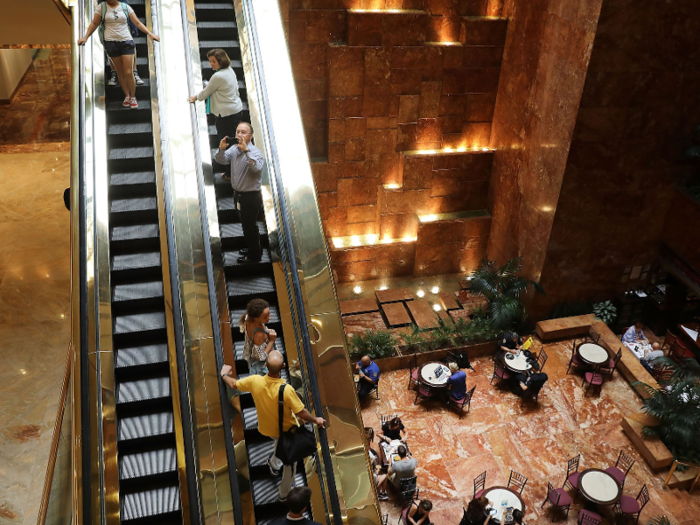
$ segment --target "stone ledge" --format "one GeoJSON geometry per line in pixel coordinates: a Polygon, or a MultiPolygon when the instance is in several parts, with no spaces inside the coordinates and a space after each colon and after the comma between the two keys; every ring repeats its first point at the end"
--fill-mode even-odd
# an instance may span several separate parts
{"type": "Polygon", "coordinates": [[[594,322],[595,317],[594,314],[585,314],[587,315],[576,316],[540,321],[536,325],[536,332],[542,342],[558,339],[566,339],[583,335],[587,335],[591,326],[594,322]]]}
{"type": "Polygon", "coordinates": [[[624,431],[642,457],[646,460],[650,467],[654,470],[669,466],[673,463],[673,455],[663,443],[657,438],[652,439],[644,438],[641,433],[645,423],[626,417],[621,420],[621,425],[624,431]]]}

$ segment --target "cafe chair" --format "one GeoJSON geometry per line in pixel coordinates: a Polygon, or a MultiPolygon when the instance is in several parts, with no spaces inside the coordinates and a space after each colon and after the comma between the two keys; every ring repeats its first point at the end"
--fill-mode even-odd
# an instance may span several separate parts
{"type": "Polygon", "coordinates": [[[679,338],[675,335],[669,330],[667,330],[665,336],[663,345],[661,346],[661,350],[665,350],[665,349],[670,351],[673,346],[678,339],[679,338]]]}
{"type": "Polygon", "coordinates": [[[419,379],[420,369],[417,364],[417,356],[418,355],[414,354],[409,361],[409,377],[408,390],[415,390],[417,383],[419,379]]]}
{"type": "Polygon", "coordinates": [[[578,516],[578,525],[599,525],[603,518],[598,514],[594,512],[585,509],[581,509],[578,516]]]}
{"type": "Polygon", "coordinates": [[[399,496],[398,501],[402,507],[407,507],[410,503],[419,498],[419,490],[417,487],[417,476],[412,476],[414,477],[400,479],[398,488],[399,496]]]}
{"type": "Polygon", "coordinates": [[[571,367],[578,368],[582,370],[588,369],[589,367],[578,355],[576,349],[577,349],[576,340],[573,340],[572,351],[570,362],[567,370],[567,374],[569,374],[571,367]]]}
{"type": "Polygon", "coordinates": [[[609,359],[607,363],[599,367],[599,371],[603,373],[607,373],[610,375],[610,379],[612,379],[616,367],[621,359],[622,355],[622,348],[620,348],[614,358],[609,359]]]}
{"type": "Polygon", "coordinates": [[[673,377],[674,373],[674,369],[669,366],[662,366],[652,366],[652,377],[659,383],[665,384],[670,382],[673,377]]]}
{"type": "Polygon", "coordinates": [[[597,344],[599,344],[600,338],[601,337],[599,333],[591,326],[586,340],[587,341],[597,344]]]}
{"type": "Polygon", "coordinates": [[[572,500],[568,493],[562,488],[555,488],[548,480],[548,489],[546,498],[540,508],[544,508],[545,504],[550,503],[551,506],[563,512],[565,511],[567,518],[572,502],[572,500]]]}
{"type": "Polygon", "coordinates": [[[564,483],[562,488],[566,488],[569,486],[574,489],[574,502],[578,495],[578,483],[580,475],[579,469],[580,455],[579,453],[577,456],[572,458],[568,460],[567,465],[567,470],[566,479],[564,483]]]}
{"type": "Polygon", "coordinates": [[[604,470],[615,479],[621,489],[624,487],[625,480],[628,473],[635,462],[635,460],[623,450],[621,450],[615,465],[604,470]]]}
{"type": "Polygon", "coordinates": [[[527,482],[528,478],[517,472],[513,470],[511,470],[507,487],[510,490],[511,486],[518,490],[521,495],[527,482]]]}
{"type": "Polygon", "coordinates": [[[534,387],[529,388],[521,394],[521,403],[520,407],[522,408],[524,406],[525,402],[534,400],[536,406],[537,405],[540,392],[543,390],[544,384],[538,382],[538,387],[535,391],[534,387]]]}
{"type": "Polygon", "coordinates": [[[508,371],[500,360],[496,358],[494,361],[494,372],[490,384],[492,384],[494,379],[497,378],[500,380],[507,380],[511,378],[512,374],[508,371]]]}
{"type": "Polygon", "coordinates": [[[474,479],[474,499],[479,498],[485,491],[485,487],[487,471],[484,471],[474,479]]]}
{"type": "MultiPolygon", "coordinates": [[[[430,385],[421,381],[417,381],[417,393],[416,397],[414,401],[414,405],[418,403],[419,399],[429,399],[435,397],[435,389],[430,385]]],[[[428,410],[428,407],[425,408],[428,410]]]]}
{"type": "Polygon", "coordinates": [[[471,388],[460,401],[448,394],[447,400],[447,404],[449,407],[457,409],[459,412],[459,417],[461,421],[464,412],[465,405],[467,408],[467,414],[470,409],[470,404],[473,394],[475,390],[476,386],[471,388]]]}
{"type": "Polygon", "coordinates": [[[548,356],[545,351],[544,348],[542,348],[537,358],[538,372],[542,372],[546,362],[548,360],[548,356]]]}
{"type": "Polygon", "coordinates": [[[623,495],[617,504],[615,504],[614,509],[616,514],[625,517],[623,518],[635,519],[635,524],[637,524],[641,513],[644,507],[649,501],[650,497],[646,483],[641,489],[637,497],[635,498],[623,495]]]}
{"type": "Polygon", "coordinates": [[[679,339],[677,339],[671,349],[668,356],[675,360],[681,365],[685,359],[692,358],[695,356],[689,349],[686,344],[679,339]]]}
{"type": "Polygon", "coordinates": [[[446,351],[446,355],[444,359],[442,361],[449,367],[449,362],[459,363],[459,361],[458,356],[454,353],[450,351],[446,351]]]}
{"type": "Polygon", "coordinates": [[[585,397],[587,396],[589,388],[592,386],[598,386],[598,394],[600,397],[600,392],[602,388],[603,380],[602,375],[596,372],[586,372],[584,375],[584,380],[582,386],[588,383],[588,385],[586,388],[584,396],[585,397]]]}
{"type": "Polygon", "coordinates": [[[398,416],[399,415],[393,414],[389,414],[391,415],[380,415],[380,422],[381,426],[382,426],[398,416]]]}
{"type": "MultiPolygon", "coordinates": [[[[367,394],[365,397],[368,398],[374,393],[377,400],[379,400],[379,388],[380,378],[378,378],[376,383],[372,386],[372,388],[367,394]]],[[[356,384],[356,389],[359,394],[360,388],[360,382],[359,380],[356,384]]]]}

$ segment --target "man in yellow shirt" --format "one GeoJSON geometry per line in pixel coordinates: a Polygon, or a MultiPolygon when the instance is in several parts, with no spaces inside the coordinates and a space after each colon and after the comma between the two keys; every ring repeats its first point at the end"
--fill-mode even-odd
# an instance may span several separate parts
{"type": "MultiPolygon", "coordinates": [[[[285,501],[288,494],[293,487],[293,483],[296,472],[296,465],[284,465],[280,459],[276,457],[277,438],[279,437],[279,423],[278,402],[280,386],[286,384],[285,380],[280,377],[280,372],[285,366],[282,354],[278,351],[271,351],[267,358],[268,374],[264,376],[254,375],[238,380],[230,376],[233,368],[229,365],[224,365],[221,370],[221,375],[226,384],[233,389],[251,393],[255,404],[258,416],[258,430],[262,435],[275,439],[275,450],[267,462],[271,471],[276,477],[283,470],[282,480],[279,487],[280,500],[285,501]]],[[[304,406],[291,385],[287,385],[284,392],[283,430],[287,431],[294,426],[299,426],[298,418],[313,423],[324,429],[325,419],[313,416],[304,406]]]]}

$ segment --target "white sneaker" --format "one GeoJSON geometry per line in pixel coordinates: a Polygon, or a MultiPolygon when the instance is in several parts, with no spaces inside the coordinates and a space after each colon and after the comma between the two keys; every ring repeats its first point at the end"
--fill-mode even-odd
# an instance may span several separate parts
{"type": "Polygon", "coordinates": [[[111,74],[111,76],[108,82],[108,85],[111,86],[117,86],[118,84],[118,79],[116,71],[112,71],[111,74]]]}
{"type": "Polygon", "coordinates": [[[144,85],[144,82],[140,77],[137,71],[138,70],[133,70],[133,74],[135,81],[136,85],[144,85]]]}
{"type": "Polygon", "coordinates": [[[122,104],[125,107],[129,107],[131,103],[131,98],[130,96],[126,96],[122,104]]]}

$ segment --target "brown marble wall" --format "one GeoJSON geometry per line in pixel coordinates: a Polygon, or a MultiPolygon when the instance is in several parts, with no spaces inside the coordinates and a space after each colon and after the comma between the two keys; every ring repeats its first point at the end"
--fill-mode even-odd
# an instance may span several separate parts
{"type": "MultiPolygon", "coordinates": [[[[480,151],[488,146],[507,24],[500,16],[501,1],[479,0],[289,0],[289,43],[297,90],[320,203],[320,210],[328,238],[375,234],[382,238],[415,238],[418,225],[417,215],[485,209],[487,205],[492,153],[480,151]],[[463,150],[461,155],[441,156],[445,149],[463,150]]],[[[386,245],[364,250],[378,255],[370,260],[379,264],[398,248],[386,245]]],[[[385,266],[373,269],[377,274],[402,275],[413,264],[402,264],[400,270],[385,266]]],[[[455,264],[420,266],[445,272],[455,264]]],[[[353,262],[352,275],[364,275],[368,272],[353,262]]],[[[455,239],[463,249],[467,239],[455,239]]],[[[346,267],[339,274],[349,274],[346,267]]]]}
{"type": "Polygon", "coordinates": [[[575,0],[506,0],[502,14],[510,20],[493,123],[491,146],[495,148],[490,197],[493,219],[488,248],[489,255],[500,261],[519,255],[523,255],[526,275],[534,279],[539,279],[548,245],[566,164],[602,0],[585,1],[575,0]]]}
{"type": "Polygon", "coordinates": [[[676,190],[672,198],[661,235],[661,240],[670,247],[681,257],[696,269],[700,269],[700,203],[683,192],[676,190]]]}
{"type": "MultiPolygon", "coordinates": [[[[549,295],[539,300],[534,314],[546,314],[554,303],[575,298],[608,299],[625,284],[620,283],[624,266],[652,263],[663,235],[665,217],[674,200],[674,187],[688,179],[690,167],[680,161],[691,131],[700,121],[700,107],[697,103],[697,94],[700,90],[700,19],[691,4],[682,2],[664,3],[645,1],[632,3],[622,0],[604,0],[566,168],[541,280],[549,295]]],[[[670,215],[669,227],[686,217],[680,209],[670,215]]]]}

